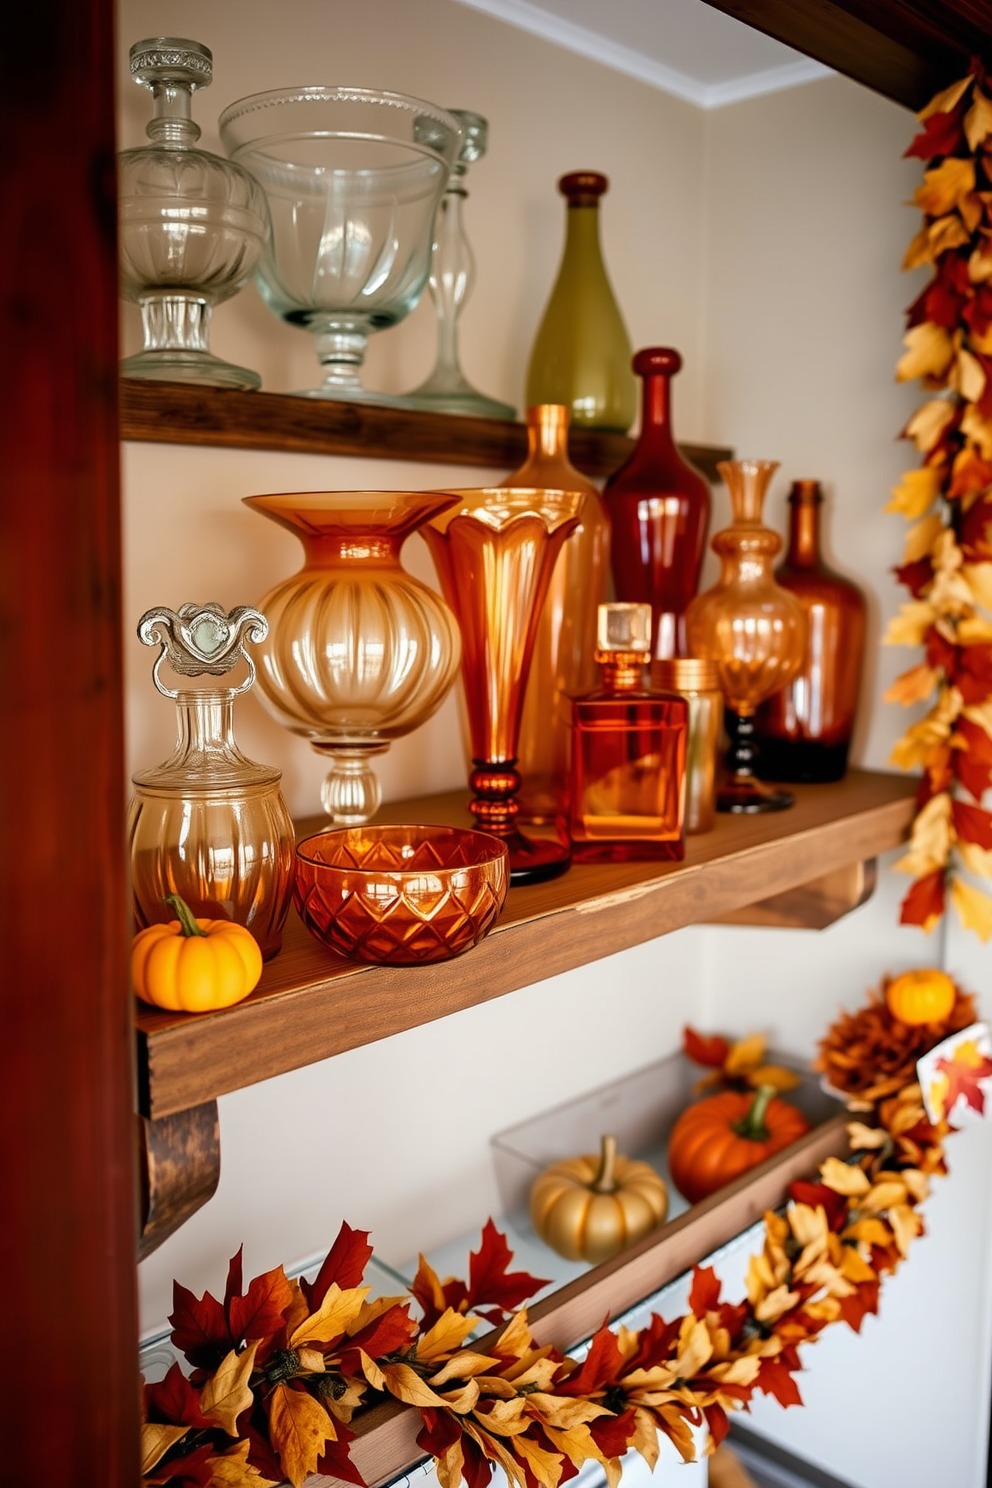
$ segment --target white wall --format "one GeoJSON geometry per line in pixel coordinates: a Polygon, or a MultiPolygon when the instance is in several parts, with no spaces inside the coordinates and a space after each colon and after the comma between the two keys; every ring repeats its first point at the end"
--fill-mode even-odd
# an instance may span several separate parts
{"type": "MultiPolygon", "coordinates": [[[[467,220],[480,271],[462,330],[465,368],[483,390],[520,404],[526,356],[560,253],[562,209],[553,181],[566,168],[598,167],[613,180],[603,208],[605,254],[635,345],[669,341],[687,357],[675,404],[678,433],[784,462],[766,515],[781,528],[787,480],[818,475],[832,494],[827,530],[835,563],[865,585],[873,605],[859,760],[881,768],[906,719],[877,700],[887,680],[911,660],[875,644],[900,595],[887,570],[900,558],[901,519],[881,514],[888,488],[913,452],[893,442],[916,397],[892,382],[904,304],[914,291],[896,272],[915,220],[903,207],[918,171],[900,160],[913,124],[904,111],[836,78],[707,114],[447,0],[284,0],[284,4],[121,0],[121,142],[140,142],[146,98],[126,77],[127,45],[147,35],[194,35],[214,48],[217,83],[194,100],[206,147],[219,148],[213,123],[223,105],[252,90],[315,80],[393,87],[489,116],[491,155],[471,171],[467,220]]],[[[497,1201],[486,1148],[491,1132],[670,1052],[685,1020],[729,1032],[764,1027],[779,1045],[807,1055],[840,1004],[855,1006],[883,971],[939,959],[942,944],[895,925],[906,880],[886,872],[875,900],[826,933],[691,929],[448,1019],[222,1099],[222,1182],[216,1198],[140,1268],[143,1325],[153,1327],[169,1312],[172,1276],[197,1290],[222,1285],[224,1262],[245,1239],[248,1273],[308,1255],[332,1238],[341,1218],[371,1228],[379,1253],[393,1262],[479,1224],[497,1201]]],[[[805,1413],[760,1406],[755,1421],[861,1488],[918,1488],[937,1481],[978,1488],[988,1407],[989,1297],[987,1133],[982,1128],[951,1149],[959,1174],[931,1203],[933,1233],[883,1300],[883,1320],[858,1339],[838,1329],[817,1348],[805,1413]],[[959,1431],[944,1443],[917,1405],[924,1383],[934,1410],[959,1431]]],[[[384,462],[131,445],[124,461],[129,757],[134,768],[163,758],[171,744],[171,709],[150,687],[150,654],[133,639],[133,623],[146,606],[195,598],[250,602],[297,564],[295,541],[240,507],[240,496],[271,490],[480,483],[486,472],[384,462]]],[[[251,289],[216,313],[214,350],[260,370],[270,391],[313,386],[318,374],[306,334],[276,324],[251,289]]],[[[464,779],[453,700],[420,734],[394,745],[380,771],[388,797],[454,787],[464,779]]],[[[315,811],[321,764],[247,697],[239,707],[238,734],[248,754],[280,765],[293,810],[315,811]]],[[[416,385],[432,364],[432,311],[425,301],[406,323],[372,342],[368,383],[394,392],[416,385]]],[[[951,966],[977,988],[989,956],[951,941],[951,966]]],[[[409,566],[430,579],[426,551],[413,539],[409,566]]],[[[135,312],[126,312],[125,350],[136,349],[135,312]]],[[[714,525],[728,513],[719,494],[714,525]]]]}

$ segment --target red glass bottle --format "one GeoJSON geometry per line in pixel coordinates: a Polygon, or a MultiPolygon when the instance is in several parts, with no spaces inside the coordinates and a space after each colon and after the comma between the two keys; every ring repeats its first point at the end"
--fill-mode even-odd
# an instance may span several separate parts
{"type": "Polygon", "coordinates": [[[605,485],[604,499],[611,522],[611,560],[616,597],[625,602],[649,603],[652,607],[653,656],[658,659],[687,654],[683,612],[697,591],[710,518],[710,492],[705,478],[678,453],[671,428],[671,379],[682,367],[681,355],[672,348],[640,349],[633,359],[633,370],[643,381],[641,431],[634,451],[605,485]]]}
{"type": "Polygon", "coordinates": [[[574,861],[681,860],[684,856],[685,779],[688,705],[683,696],[645,686],[644,669],[650,650],[650,612],[647,604],[608,604],[599,606],[597,660],[603,668],[601,688],[571,699],[570,831],[574,861]]]}
{"type": "Polygon", "coordinates": [[[824,498],[818,481],[794,481],[788,499],[791,510],[787,555],[775,571],[776,582],[799,597],[807,614],[807,640],[804,664],[792,683],[763,703],[756,714],[756,732],[760,742],[760,774],[772,780],[822,782],[839,780],[845,772],[855,722],[864,651],[866,604],[860,589],[824,564],[820,551],[819,512],[824,498]]]}

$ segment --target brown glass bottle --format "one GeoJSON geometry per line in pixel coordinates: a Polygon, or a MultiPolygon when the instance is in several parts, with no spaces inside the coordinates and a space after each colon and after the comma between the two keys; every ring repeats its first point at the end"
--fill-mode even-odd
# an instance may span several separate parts
{"type": "Polygon", "coordinates": [[[601,688],[571,700],[570,834],[574,861],[681,860],[684,856],[685,775],[688,705],[680,695],[645,687],[644,669],[650,650],[650,613],[648,605],[610,604],[599,606],[599,642],[596,658],[603,668],[601,688]]]}
{"type": "Polygon", "coordinates": [[[682,367],[682,358],[675,349],[661,347],[641,349],[633,358],[633,370],[643,381],[641,430],[633,453],[605,484],[604,499],[611,525],[611,561],[616,597],[626,602],[649,603],[652,607],[653,656],[658,659],[686,654],[684,613],[698,586],[710,517],[710,492],[705,478],[681,457],[672,434],[670,380],[682,367]]]}
{"type": "Polygon", "coordinates": [[[825,565],[820,554],[819,512],[824,498],[818,481],[802,480],[793,483],[788,499],[790,507],[788,552],[775,571],[776,581],[799,598],[807,614],[807,643],[803,666],[792,682],[761,705],[756,716],[756,732],[760,742],[759,766],[761,775],[772,780],[822,782],[839,780],[845,772],[856,715],[864,650],[866,607],[862,591],[825,565]]]}
{"type": "Polygon", "coordinates": [[[582,492],[585,498],[579,510],[580,524],[566,542],[551,579],[535,643],[519,735],[517,768],[523,780],[518,796],[522,822],[548,822],[564,814],[566,806],[568,725],[558,701],[562,695],[571,696],[594,688],[597,680],[595,657],[598,606],[607,599],[609,552],[609,524],[599,491],[568,459],[569,408],[560,404],[541,404],[526,410],[528,456],[520,468],[501,482],[501,486],[547,488],[582,492]]]}

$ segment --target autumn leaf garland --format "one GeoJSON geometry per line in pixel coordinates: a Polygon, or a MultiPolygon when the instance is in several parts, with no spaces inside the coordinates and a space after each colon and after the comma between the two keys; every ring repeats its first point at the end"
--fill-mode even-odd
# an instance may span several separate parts
{"type": "MultiPolygon", "coordinates": [[[[419,1447],[435,1458],[441,1488],[486,1488],[498,1466],[515,1488],[560,1488],[589,1460],[600,1463],[612,1488],[619,1484],[623,1454],[634,1448],[652,1468],[665,1435],[687,1462],[695,1458],[694,1431],[705,1426],[711,1448],[726,1436],[729,1413],[746,1407],[757,1390],[787,1405],[802,1404],[794,1375],[801,1367],[799,1348],[835,1322],[859,1330],[865,1314],[877,1312],[881,1279],[900,1264],[923,1225],[919,1209],[934,1174],[945,1172],[943,1143],[950,1127],[928,1123],[918,1084],[906,1084],[874,1103],[874,1123],[850,1122],[848,1161],[828,1158],[814,1181],[793,1183],[785,1214],[767,1213],[763,1249],[749,1260],[744,1300],[728,1303],[711,1268],[694,1270],[687,1315],[669,1322],[655,1315],[642,1330],[600,1328],[581,1363],[532,1337],[524,1304],[545,1282],[512,1269],[508,1243],[489,1220],[470,1262],[468,1282],[439,1278],[423,1257],[408,1297],[370,1298],[362,1277],[372,1253],[366,1234],[344,1225],[313,1282],[290,1280],[280,1266],[243,1286],[240,1251],[230,1263],[223,1301],[176,1286],[172,1340],[193,1368],[188,1378],[176,1363],[161,1382],[144,1385],[143,1482],[183,1488],[262,1488],[287,1481],[298,1488],[313,1471],[362,1484],[349,1451],[357,1409],[387,1396],[420,1413],[419,1447]],[[496,1326],[479,1340],[472,1338],[481,1317],[496,1326]]],[[[693,1047],[711,1067],[760,1063],[763,1049],[694,1035],[693,1047]]],[[[962,1016],[972,1005],[959,991],[962,1016]]]]}
{"type": "Polygon", "coordinates": [[[888,644],[923,645],[925,659],[898,678],[885,697],[906,705],[930,700],[927,716],[907,730],[893,752],[893,763],[905,769],[923,769],[909,851],[896,866],[916,879],[902,904],[901,921],[930,930],[940,921],[949,896],[963,924],[986,941],[992,936],[992,897],[963,875],[992,878],[992,814],[979,805],[992,780],[992,273],[992,93],[982,67],[936,96],[919,116],[924,128],[905,152],[929,163],[914,199],[925,219],[907,252],[903,268],[932,267],[932,278],[908,310],[904,353],[896,369],[899,380],[919,379],[930,396],[903,430],[923,457],[922,466],[904,474],[888,506],[911,522],[898,577],[913,597],[891,622],[885,639],[888,644]]]}

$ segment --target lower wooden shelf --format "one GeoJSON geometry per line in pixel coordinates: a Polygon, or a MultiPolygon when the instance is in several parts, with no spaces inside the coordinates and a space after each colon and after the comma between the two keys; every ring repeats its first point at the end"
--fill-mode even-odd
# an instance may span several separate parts
{"type": "MultiPolygon", "coordinates": [[[[712,833],[689,838],[684,864],[577,865],[550,883],[512,890],[498,925],[478,947],[454,961],[413,969],[358,965],[339,958],[316,943],[291,912],[282,952],[267,965],[256,993],[236,1007],[201,1016],[170,1014],[143,1007],[137,1018],[140,1106],[144,1115],[156,1120],[251,1084],[454,1013],[678,929],[750,910],[750,923],[823,924],[864,898],[863,876],[847,873],[848,887],[838,896],[838,876],[904,841],[914,812],[915,782],[904,776],[854,771],[836,785],[796,787],[796,804],[790,811],[753,817],[721,817],[712,833]],[[810,892],[811,878],[823,885],[832,875],[832,889],[810,892]]],[[[381,813],[382,819],[468,824],[465,790],[393,805],[381,813]]]]}

